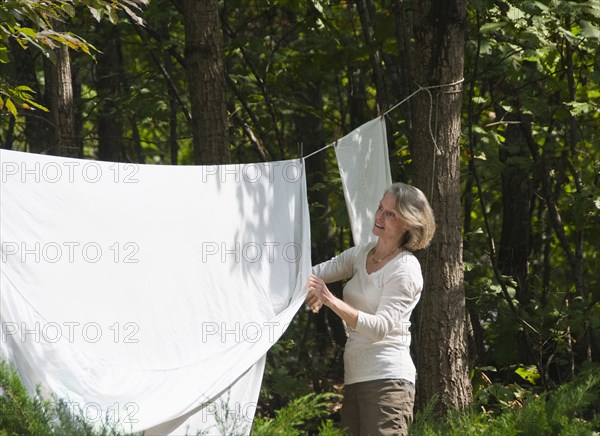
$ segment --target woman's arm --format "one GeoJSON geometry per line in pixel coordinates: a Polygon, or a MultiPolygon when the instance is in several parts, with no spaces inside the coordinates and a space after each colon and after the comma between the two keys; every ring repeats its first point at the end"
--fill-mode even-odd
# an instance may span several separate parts
{"type": "Polygon", "coordinates": [[[423,283],[420,268],[415,258],[413,262],[405,262],[397,269],[384,277],[383,290],[376,312],[372,314],[360,311],[358,317],[357,325],[355,329],[359,334],[366,336],[376,341],[384,339],[403,319],[407,319],[419,300],[423,283]]]}
{"type": "MultiPolygon", "coordinates": [[[[355,259],[356,247],[351,247],[328,261],[315,265],[312,269],[313,277],[321,279],[322,282],[329,283],[349,278],[353,275],[355,259]]],[[[312,293],[310,284],[307,284],[308,292],[306,303],[315,314],[321,309],[323,302],[312,293]]]]}
{"type": "Polygon", "coordinates": [[[322,279],[325,283],[329,283],[350,278],[354,273],[354,265],[355,261],[356,247],[351,247],[350,249],[346,250],[329,260],[313,266],[312,270],[312,274],[322,279]]]}
{"type": "Polygon", "coordinates": [[[377,341],[384,339],[391,330],[395,328],[402,319],[413,310],[418,301],[422,287],[422,276],[418,263],[415,258],[414,261],[405,263],[398,269],[384,277],[383,290],[376,312],[372,314],[356,309],[334,296],[328,289],[324,282],[317,277],[311,276],[308,282],[309,296],[306,300],[313,311],[318,311],[323,304],[329,307],[352,328],[360,334],[377,341]]]}
{"type": "Polygon", "coordinates": [[[354,329],[357,325],[359,311],[354,308],[332,294],[327,287],[324,281],[318,277],[313,275],[308,280],[308,292],[307,303],[312,310],[316,312],[320,309],[320,305],[325,305],[331,309],[348,325],[354,329]]]}

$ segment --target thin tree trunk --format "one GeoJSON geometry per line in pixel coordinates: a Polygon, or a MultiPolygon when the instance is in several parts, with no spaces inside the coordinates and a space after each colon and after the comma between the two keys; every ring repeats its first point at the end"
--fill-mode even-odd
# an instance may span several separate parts
{"type": "MultiPolygon", "coordinates": [[[[49,113],[44,112],[39,111],[22,111],[21,113],[25,118],[25,135],[28,146],[28,151],[35,153],[50,152],[53,148],[53,131],[51,117],[49,113]]],[[[35,52],[32,50],[23,50],[14,39],[9,39],[9,45],[10,51],[14,54],[16,74],[22,84],[28,86],[35,91],[35,99],[44,106],[48,107],[50,102],[46,99],[47,93],[43,95],[36,73],[36,65],[35,52]]]]}
{"type": "Polygon", "coordinates": [[[101,160],[118,162],[123,161],[126,154],[123,141],[124,133],[122,110],[119,106],[119,98],[122,92],[122,83],[124,72],[119,33],[119,28],[108,23],[100,23],[99,28],[103,45],[99,46],[102,53],[98,58],[97,71],[97,90],[99,99],[98,120],[98,131],[99,141],[98,158],[101,160]]]}
{"type": "MultiPolygon", "coordinates": [[[[56,64],[46,64],[46,91],[49,95],[50,111],[54,128],[54,154],[67,157],[81,157],[82,151],[79,147],[76,137],[76,130],[71,66],[69,50],[66,45],[62,45],[55,50],[56,58],[56,64]]],[[[56,22],[55,27],[56,30],[63,30],[64,24],[56,22]]]]}
{"type": "MultiPolygon", "coordinates": [[[[575,184],[578,193],[583,196],[584,188],[581,176],[577,171],[574,166],[570,164],[570,160],[576,161],[578,152],[578,135],[579,129],[577,117],[570,113],[569,116],[569,131],[567,139],[569,150],[565,157],[565,166],[569,168],[575,184]]],[[[573,274],[575,279],[576,287],[578,293],[585,301],[587,293],[587,288],[584,278],[584,230],[585,226],[578,226],[574,236],[575,265],[573,274]]],[[[573,63],[574,52],[571,41],[565,38],[565,43],[564,62],[567,67],[567,76],[569,92],[569,101],[575,102],[577,97],[576,94],[577,85],[573,63]]],[[[584,326],[585,332],[584,337],[586,358],[589,362],[593,362],[593,355],[596,354],[593,350],[594,341],[595,334],[588,320],[584,320],[584,326]]],[[[570,18],[567,18],[566,26],[571,26],[570,18]]]]}
{"type": "MultiPolygon", "coordinates": [[[[531,297],[528,287],[527,279],[528,275],[528,262],[530,250],[530,216],[531,185],[529,177],[531,160],[527,142],[523,135],[521,125],[527,125],[529,121],[527,116],[519,113],[506,113],[501,107],[497,107],[496,112],[499,118],[508,122],[505,134],[506,139],[505,143],[500,149],[500,160],[503,164],[501,176],[502,188],[502,229],[497,258],[497,266],[502,275],[511,277],[515,283],[516,297],[520,304],[516,308],[522,318],[527,313],[531,297]]],[[[516,330],[514,336],[519,362],[526,364],[538,363],[539,371],[543,377],[544,371],[542,362],[538,360],[528,335],[529,330],[516,330]]],[[[514,107],[518,107],[517,101],[514,107]]]]}
{"type": "Polygon", "coordinates": [[[373,22],[374,10],[374,6],[372,0],[356,0],[357,9],[360,19],[366,46],[369,48],[371,67],[373,71],[373,80],[377,91],[376,98],[379,110],[383,110],[388,103],[388,97],[383,72],[381,51],[375,40],[375,31],[373,22]]]}
{"type": "MultiPolygon", "coordinates": [[[[506,145],[500,149],[500,160],[505,164],[501,175],[503,207],[502,230],[500,244],[498,251],[498,266],[502,274],[513,277],[517,285],[517,298],[523,308],[528,304],[530,297],[527,287],[528,259],[530,240],[530,206],[531,190],[529,178],[530,155],[528,146],[518,124],[509,123],[506,128],[506,145]]],[[[507,121],[526,122],[521,114],[502,114],[501,108],[497,108],[500,118],[507,121]]]]}
{"type": "Polygon", "coordinates": [[[74,116],[75,128],[75,144],[83,156],[84,144],[82,134],[83,130],[84,116],[82,109],[82,86],[81,69],[78,65],[77,61],[72,59],[71,65],[73,97],[74,116]]]}
{"type": "Polygon", "coordinates": [[[138,120],[132,115],[129,119],[129,123],[131,131],[132,138],[132,142],[131,147],[132,153],[135,159],[127,159],[128,161],[142,164],[145,163],[145,159],[142,144],[142,142],[137,122],[138,120]]]}
{"type": "Polygon", "coordinates": [[[367,107],[367,102],[364,83],[363,82],[360,74],[349,66],[348,71],[348,80],[347,89],[349,110],[350,126],[350,131],[367,121],[364,109],[367,107]]]}
{"type": "Polygon", "coordinates": [[[56,155],[68,157],[81,157],[82,151],[79,147],[76,137],[75,117],[73,103],[73,94],[72,77],[69,50],[67,46],[63,45],[55,50],[56,56],[56,63],[45,60],[46,94],[49,98],[48,101],[53,127],[53,151],[56,155]]]}
{"type": "MultiPolygon", "coordinates": [[[[173,166],[178,164],[179,145],[177,134],[177,111],[178,113],[177,97],[175,91],[170,87],[168,87],[169,105],[169,141],[168,139],[169,146],[170,162],[173,166]]],[[[170,77],[172,76],[173,68],[169,52],[165,52],[163,56],[165,68],[170,77]]]]}
{"type": "MultiPolygon", "coordinates": [[[[401,0],[392,0],[392,10],[394,15],[395,25],[395,33],[398,47],[396,71],[393,76],[394,78],[391,88],[397,101],[402,101],[414,92],[414,83],[411,78],[413,56],[411,50],[415,48],[411,46],[411,33],[409,24],[412,19],[412,13],[409,6],[401,0]]],[[[401,113],[401,119],[406,120],[408,123],[398,124],[394,127],[399,130],[399,133],[405,136],[409,136],[412,119],[411,108],[413,103],[412,99],[408,99],[396,109],[401,113]]],[[[400,164],[400,155],[392,150],[390,150],[390,157],[392,168],[397,167],[403,181],[404,179],[404,170],[400,164]]],[[[393,133],[388,135],[389,140],[392,141],[394,137],[393,133]]]]}
{"type": "Polygon", "coordinates": [[[196,164],[224,164],[230,162],[230,153],[228,141],[228,124],[226,108],[222,41],[222,37],[217,0],[184,0],[185,46],[186,68],[191,102],[194,159],[196,164]]]}
{"type": "Polygon", "coordinates": [[[4,140],[0,145],[0,148],[10,150],[12,150],[13,147],[14,133],[16,122],[16,121],[15,117],[11,115],[9,115],[9,123],[5,134],[6,136],[4,140]]]}
{"type": "MultiPolygon", "coordinates": [[[[320,242],[312,247],[312,263],[317,264],[333,257],[335,243],[330,222],[327,218],[329,211],[328,193],[324,189],[310,189],[318,184],[323,184],[327,178],[327,170],[326,153],[317,153],[306,160],[306,167],[308,194],[308,200],[311,207],[311,219],[312,239],[320,242]]],[[[312,362],[311,368],[316,368],[323,364],[323,356],[327,353],[332,338],[337,341],[341,340],[343,328],[341,320],[328,310],[322,310],[316,315],[309,315],[309,322],[314,321],[316,326],[315,348],[310,354],[305,346],[299,347],[299,352],[304,354],[303,359],[312,362]]],[[[313,113],[305,113],[295,116],[295,123],[298,134],[298,140],[302,145],[302,150],[305,155],[313,152],[322,147],[325,140],[322,119],[313,113]]],[[[320,82],[306,84],[299,92],[306,105],[314,108],[318,111],[322,110],[323,102],[320,82]]],[[[316,388],[320,389],[320,375],[314,369],[309,372],[316,388]]],[[[301,341],[303,346],[305,341],[301,341]]]]}

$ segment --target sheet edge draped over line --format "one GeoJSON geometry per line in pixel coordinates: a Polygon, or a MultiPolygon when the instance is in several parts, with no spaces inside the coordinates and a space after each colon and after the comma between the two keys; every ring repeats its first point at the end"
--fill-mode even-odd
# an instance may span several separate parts
{"type": "MultiPolygon", "coordinates": [[[[161,434],[184,428],[191,431],[214,430],[219,418],[205,408],[216,400],[256,405],[264,364],[263,356],[285,330],[304,299],[305,280],[310,272],[310,233],[303,161],[299,160],[262,164],[195,167],[176,167],[123,164],[62,158],[1,150],[2,180],[0,187],[1,294],[0,299],[1,354],[15,364],[30,392],[39,383],[47,390],[84,405],[97,404],[130,419],[132,410],[138,412],[122,429],[135,432],[150,428],[161,434]],[[125,342],[127,320],[139,329],[136,343],[125,342]],[[91,337],[100,330],[108,340],[93,341],[91,337]],[[223,326],[219,310],[231,316],[223,326]],[[204,347],[219,350],[214,354],[200,350],[204,347]],[[203,279],[196,271],[210,269],[203,279]],[[205,290],[196,289],[201,278],[205,290]],[[126,177],[139,183],[125,184],[126,177]],[[180,417],[193,412],[183,423],[180,417]]],[[[244,419],[249,433],[254,412],[246,407],[244,419]]]]}

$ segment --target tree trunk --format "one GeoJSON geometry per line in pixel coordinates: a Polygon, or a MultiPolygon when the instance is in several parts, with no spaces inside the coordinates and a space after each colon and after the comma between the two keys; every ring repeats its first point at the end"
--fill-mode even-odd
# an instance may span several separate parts
{"type": "Polygon", "coordinates": [[[366,46],[369,48],[371,67],[373,71],[373,80],[377,92],[376,99],[379,110],[384,110],[389,101],[385,84],[381,52],[379,45],[375,40],[375,31],[373,22],[375,13],[375,9],[372,0],[356,0],[357,10],[359,14],[361,25],[366,46]]]}
{"type": "MultiPolygon", "coordinates": [[[[330,209],[327,190],[323,189],[312,189],[316,186],[325,182],[328,173],[327,168],[326,153],[317,153],[306,160],[306,167],[308,194],[308,201],[311,206],[311,227],[312,239],[319,242],[311,246],[312,264],[315,265],[333,257],[335,243],[329,217],[330,209]]],[[[322,367],[331,344],[332,340],[341,345],[345,342],[345,335],[343,325],[339,317],[329,310],[322,310],[316,315],[309,314],[309,322],[306,326],[304,338],[300,343],[299,352],[302,360],[310,362],[310,369],[308,373],[317,391],[321,389],[321,375],[315,368],[322,367]],[[312,331],[311,324],[314,320],[315,326],[314,349],[309,351],[305,345],[312,331]]],[[[315,109],[315,113],[305,112],[297,114],[294,119],[298,141],[302,146],[303,155],[307,155],[322,147],[325,140],[322,118],[314,114],[323,109],[323,99],[321,87],[321,82],[308,82],[298,90],[298,94],[307,106],[315,109]]],[[[341,297],[341,288],[337,288],[337,296],[341,297]]],[[[335,285],[331,291],[336,292],[335,285]]]]}
{"type": "MultiPolygon", "coordinates": [[[[170,162],[173,166],[178,164],[179,145],[177,134],[177,115],[178,111],[177,96],[174,89],[172,87],[168,87],[169,115],[169,140],[168,138],[169,148],[170,162]]],[[[173,68],[170,55],[169,53],[165,53],[163,58],[164,60],[165,69],[171,77],[173,73],[173,68]]]]}
{"type": "MultiPolygon", "coordinates": [[[[72,77],[69,50],[66,45],[62,45],[55,50],[56,58],[56,64],[45,61],[46,92],[49,97],[49,105],[54,131],[54,142],[53,153],[59,156],[72,157],[81,157],[82,151],[79,147],[76,137],[75,117],[73,103],[73,94],[72,77]]],[[[56,28],[60,30],[60,25],[57,24],[56,28]]]]}
{"type": "Polygon", "coordinates": [[[348,66],[348,83],[346,87],[347,91],[348,104],[349,108],[348,114],[349,114],[350,125],[348,130],[351,130],[366,122],[367,118],[365,114],[365,108],[368,107],[364,83],[361,76],[358,71],[348,66]]]}
{"type": "Polygon", "coordinates": [[[230,153],[228,141],[228,127],[225,94],[225,85],[223,59],[222,38],[217,0],[184,0],[185,50],[186,66],[191,103],[194,159],[196,164],[224,164],[230,162],[230,153]]]}
{"type": "Polygon", "coordinates": [[[414,39],[412,81],[430,88],[417,94],[413,103],[410,136],[411,153],[414,159],[414,184],[426,194],[436,215],[437,231],[430,248],[419,255],[423,268],[425,282],[418,325],[417,364],[417,404],[421,409],[436,395],[439,400],[436,410],[442,412],[455,408],[462,408],[470,403],[472,397],[467,356],[465,299],[463,279],[459,157],[460,151],[460,130],[466,8],[466,0],[422,0],[406,6],[415,8],[407,16],[412,16],[411,27],[414,39]]]}
{"type": "Polygon", "coordinates": [[[502,202],[503,206],[501,239],[498,254],[498,266],[502,274],[512,277],[516,283],[517,298],[522,307],[527,307],[530,297],[527,285],[528,262],[530,239],[530,208],[531,190],[529,177],[530,169],[530,152],[526,140],[523,136],[520,124],[528,122],[527,117],[519,113],[514,114],[504,113],[501,107],[496,109],[501,119],[508,121],[505,136],[506,140],[500,150],[500,160],[504,163],[502,174],[502,202]]]}
{"type": "Polygon", "coordinates": [[[119,102],[119,98],[122,92],[122,83],[124,74],[120,40],[119,28],[109,23],[99,23],[98,28],[100,35],[100,41],[99,50],[101,51],[96,68],[97,78],[96,86],[99,99],[98,116],[98,156],[99,160],[118,162],[130,159],[124,159],[126,154],[123,142],[123,117],[119,102]]]}
{"type": "MultiPolygon", "coordinates": [[[[83,157],[84,143],[83,136],[84,116],[86,115],[82,109],[83,105],[82,94],[83,83],[82,82],[81,65],[76,58],[71,57],[71,71],[72,83],[73,97],[75,140],[73,142],[83,157]]],[[[70,52],[74,56],[80,56],[81,54],[70,52]]]]}
{"type": "MultiPolygon", "coordinates": [[[[21,114],[25,119],[25,135],[28,146],[28,151],[34,153],[47,153],[53,149],[53,140],[52,136],[53,132],[51,118],[50,114],[38,110],[36,111],[22,111],[21,114]]],[[[48,107],[49,103],[42,91],[36,73],[36,65],[35,52],[32,50],[23,50],[14,39],[9,40],[10,53],[14,53],[14,59],[16,77],[20,78],[20,84],[28,86],[35,92],[34,98],[44,106],[48,107]]]]}
{"type": "MultiPolygon", "coordinates": [[[[502,224],[500,242],[497,254],[497,266],[502,275],[512,278],[515,285],[516,297],[519,303],[516,308],[521,319],[527,312],[532,310],[530,300],[532,296],[529,289],[528,280],[528,271],[530,248],[531,228],[531,185],[530,176],[531,158],[527,139],[524,134],[531,122],[531,117],[517,110],[511,114],[498,105],[495,110],[498,117],[507,122],[505,133],[505,141],[500,147],[499,158],[503,165],[501,174],[502,190],[502,224]]],[[[538,363],[539,372],[544,378],[544,369],[528,336],[529,330],[523,329],[517,329],[514,333],[514,339],[519,363],[528,364],[538,363]]],[[[514,101],[514,108],[520,107],[518,101],[514,101]]]]}

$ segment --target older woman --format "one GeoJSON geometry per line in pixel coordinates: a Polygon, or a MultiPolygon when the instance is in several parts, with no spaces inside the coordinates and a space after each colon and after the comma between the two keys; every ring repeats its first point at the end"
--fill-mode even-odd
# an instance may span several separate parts
{"type": "Polygon", "coordinates": [[[376,213],[372,232],[378,239],[374,243],[352,247],[330,260],[313,267],[313,276],[309,277],[307,303],[315,313],[325,304],[346,323],[348,338],[344,351],[345,387],[342,411],[342,427],[347,427],[352,435],[406,434],[408,425],[412,420],[414,399],[415,367],[410,356],[410,316],[419,299],[423,284],[420,264],[412,252],[427,247],[435,231],[435,221],[430,205],[422,192],[416,188],[402,183],[395,183],[385,191],[376,213]],[[344,288],[343,301],[337,298],[328,290],[326,283],[350,278],[344,288]]]}

